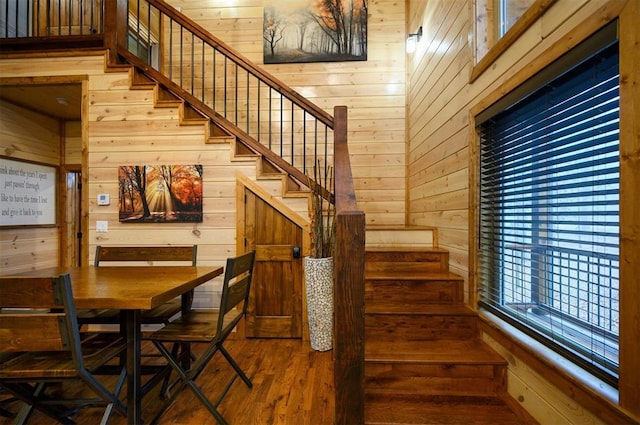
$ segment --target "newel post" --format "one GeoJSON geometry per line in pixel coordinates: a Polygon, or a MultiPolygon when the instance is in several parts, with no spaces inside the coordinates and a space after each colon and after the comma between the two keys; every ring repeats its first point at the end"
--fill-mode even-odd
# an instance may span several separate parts
{"type": "Polygon", "coordinates": [[[104,44],[108,51],[108,63],[113,65],[118,63],[118,47],[126,48],[126,40],[128,20],[128,4],[127,0],[105,0],[104,7],[104,44]]]}
{"type": "Polygon", "coordinates": [[[336,223],[336,243],[334,257],[334,352],[335,424],[340,425],[364,424],[364,281],[365,259],[365,213],[357,209],[347,141],[347,108],[338,106],[334,110],[334,156],[336,223]]]}

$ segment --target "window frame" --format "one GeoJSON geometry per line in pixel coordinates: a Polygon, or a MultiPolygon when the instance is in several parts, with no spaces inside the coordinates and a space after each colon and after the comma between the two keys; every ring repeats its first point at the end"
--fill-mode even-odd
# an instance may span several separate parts
{"type": "MultiPolygon", "coordinates": [[[[470,84],[474,81],[487,69],[530,27],[558,0],[536,0],[527,10],[504,35],[500,37],[499,34],[493,34],[490,38],[489,44],[493,44],[482,57],[478,57],[478,44],[479,40],[477,23],[480,12],[478,5],[478,0],[474,0],[471,5],[472,9],[471,15],[473,18],[471,35],[472,41],[471,46],[473,62],[473,66],[469,80],[470,84]]],[[[499,14],[493,13],[493,21],[486,24],[487,28],[491,28],[492,31],[497,31],[499,14]]]]}
{"type": "Polygon", "coordinates": [[[477,236],[476,232],[478,195],[477,188],[479,139],[474,124],[477,116],[560,56],[612,21],[618,20],[620,47],[620,194],[621,267],[620,272],[621,300],[620,313],[620,376],[617,390],[544,349],[541,345],[489,313],[479,310],[483,337],[493,341],[520,361],[509,366],[517,376],[530,371],[543,377],[571,399],[591,410],[599,412],[598,416],[611,423],[625,423],[640,415],[640,370],[637,366],[637,360],[640,356],[640,328],[634,325],[640,314],[640,287],[637,283],[637,277],[640,273],[640,235],[636,232],[640,223],[639,204],[633,194],[640,193],[640,176],[637,156],[640,151],[640,139],[636,138],[640,120],[636,113],[640,108],[640,80],[636,70],[640,68],[640,34],[635,30],[640,16],[640,2],[608,2],[600,7],[595,6],[579,20],[569,25],[563,25],[552,43],[537,42],[530,53],[533,57],[528,65],[500,78],[477,97],[468,109],[469,155],[469,279],[468,299],[471,306],[477,306],[477,236]]]}
{"type": "MultiPolygon", "coordinates": [[[[582,300],[583,296],[590,297],[595,284],[592,275],[585,275],[577,280],[577,276],[571,277],[577,270],[572,267],[587,267],[591,270],[593,260],[602,265],[605,258],[599,254],[600,247],[613,243],[618,247],[611,252],[619,253],[619,237],[614,241],[609,237],[602,239],[600,226],[591,230],[596,232],[587,251],[573,251],[580,248],[574,244],[584,244],[582,224],[575,228],[570,226],[568,222],[562,225],[563,229],[555,228],[556,224],[565,223],[566,220],[577,220],[578,211],[563,213],[555,208],[557,196],[564,191],[558,186],[545,187],[542,193],[536,192],[539,188],[535,182],[538,178],[543,182],[550,178],[554,181],[558,180],[557,172],[565,169],[565,165],[557,160],[564,161],[568,158],[575,162],[575,158],[582,158],[570,168],[574,167],[581,172],[577,175],[571,172],[568,176],[571,180],[573,202],[579,201],[574,196],[589,196],[595,188],[591,186],[594,180],[589,179],[581,182],[579,192],[574,179],[583,173],[586,166],[591,166],[591,162],[586,162],[582,152],[576,156],[561,143],[551,138],[546,145],[552,150],[533,150],[521,152],[519,147],[520,143],[512,141],[503,149],[508,149],[507,163],[500,162],[504,155],[501,139],[494,139],[492,135],[495,130],[499,130],[506,123],[510,123],[506,129],[508,135],[512,135],[515,130],[519,139],[523,136],[522,131],[526,134],[527,146],[532,146],[529,137],[540,137],[543,133],[538,128],[527,125],[520,130],[520,125],[514,125],[514,120],[519,123],[518,117],[523,114],[522,120],[530,113],[549,115],[554,117],[566,115],[573,121],[574,114],[586,106],[589,116],[599,110],[592,107],[589,102],[583,103],[578,100],[584,97],[583,90],[601,92],[600,84],[592,86],[580,84],[576,86],[579,92],[573,88],[575,83],[584,81],[583,73],[566,80],[565,79],[577,64],[584,62],[590,63],[595,59],[599,63],[605,56],[607,67],[601,70],[608,75],[617,75],[617,91],[610,91],[615,81],[608,77],[607,84],[610,88],[602,93],[605,99],[619,99],[619,41],[617,35],[617,27],[615,22],[605,27],[572,50],[559,58],[539,73],[538,77],[525,82],[507,98],[507,102],[503,101],[479,115],[475,125],[486,132],[482,144],[488,147],[492,165],[488,169],[492,176],[489,183],[494,182],[490,192],[493,201],[487,203],[490,222],[485,219],[477,221],[479,226],[483,223],[492,227],[498,226],[497,234],[492,235],[487,233],[487,228],[476,230],[484,237],[478,237],[478,243],[483,242],[494,249],[487,250],[478,248],[482,258],[486,258],[489,262],[482,261],[483,267],[478,266],[478,270],[485,270],[485,278],[478,281],[482,295],[479,302],[482,307],[490,311],[576,364],[613,386],[617,386],[618,366],[618,335],[592,324],[592,307],[599,314],[604,311],[599,306],[608,297],[609,308],[618,316],[618,310],[613,307],[619,300],[619,255],[613,257],[613,263],[608,263],[614,274],[602,275],[608,269],[598,266],[597,288],[605,288],[607,284],[613,285],[605,295],[598,294],[597,305],[582,300]],[[562,102],[549,111],[546,107],[547,101],[537,105],[531,103],[529,94],[537,93],[532,99],[540,98],[540,100],[556,98],[548,88],[550,82],[552,87],[556,87],[555,79],[562,75],[562,79],[571,85],[559,90],[562,96],[569,95],[568,88],[572,92],[581,93],[580,97],[576,97],[575,104],[569,103],[572,107],[565,109],[561,108],[562,102]],[[549,165],[537,171],[532,170],[522,177],[515,177],[510,174],[504,175],[505,167],[520,173],[530,168],[526,160],[530,155],[532,160],[550,160],[549,165]],[[533,196],[532,201],[537,200],[528,207],[523,205],[520,196],[533,196]],[[497,193],[494,191],[504,184],[495,181],[506,177],[510,183],[497,193]],[[567,298],[562,301],[563,307],[558,310],[556,297],[563,293],[567,298]],[[528,99],[522,106],[522,114],[511,107],[524,99],[528,99]],[[546,223],[544,232],[540,233],[536,225],[541,218],[546,223]],[[521,227],[522,222],[528,216],[533,227],[521,227]],[[574,304],[576,310],[570,314],[562,310],[574,304]],[[583,308],[587,310],[590,319],[585,320],[581,312],[583,308]],[[548,207],[541,209],[535,208],[539,201],[548,207]],[[554,324],[562,323],[562,330],[554,330],[554,324]],[[571,258],[571,260],[561,260],[565,264],[560,266],[557,259],[561,258],[571,258]],[[529,175],[520,184],[518,179],[529,175]],[[523,192],[531,183],[530,192],[523,192]],[[503,206],[509,206],[508,212],[502,210],[503,206]],[[512,208],[526,208],[514,216],[519,209],[512,208]],[[505,123],[503,118],[505,113],[508,119],[505,123]],[[584,341],[591,342],[591,349],[584,341]],[[521,193],[515,199],[513,193],[521,193]],[[589,191],[584,193],[583,184],[589,191]],[[551,266],[556,272],[550,273],[551,266]],[[496,123],[503,123],[496,127],[496,123]],[[498,121],[494,121],[494,116],[498,121]]],[[[616,168],[612,168],[608,165],[596,171],[602,180],[595,180],[600,192],[604,184],[611,185],[607,182],[614,170],[619,174],[619,118],[618,120],[616,138],[612,140],[612,135],[608,131],[601,133],[597,126],[586,133],[587,139],[578,138],[572,143],[578,143],[582,150],[589,146],[589,155],[598,155],[604,145],[599,145],[603,142],[607,144],[608,158],[616,168]]],[[[617,226],[619,219],[612,221],[608,214],[603,215],[597,204],[593,204],[594,217],[607,222],[609,228],[619,234],[617,226]]],[[[618,101],[611,102],[608,106],[614,108],[608,120],[617,117],[618,101]]],[[[587,198],[580,198],[581,209],[579,214],[583,214],[582,208],[592,205],[587,198]]],[[[561,128],[556,123],[549,129],[555,133],[561,128]]],[[[614,211],[619,212],[619,192],[618,192],[614,211]]],[[[591,67],[585,68],[581,65],[582,72],[591,73],[591,67]]],[[[479,164],[481,171],[484,167],[482,159],[479,164]]],[[[612,200],[613,193],[606,198],[612,200]]],[[[597,119],[598,114],[589,119],[597,119]]],[[[555,99],[550,105],[556,105],[555,99]]],[[[561,175],[567,175],[564,170],[561,175]]],[[[484,180],[478,180],[480,185],[484,180]]]]}

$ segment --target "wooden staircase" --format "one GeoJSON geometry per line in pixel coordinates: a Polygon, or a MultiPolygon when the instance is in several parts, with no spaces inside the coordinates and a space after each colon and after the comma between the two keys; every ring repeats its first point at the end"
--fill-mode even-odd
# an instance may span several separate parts
{"type": "Polygon", "coordinates": [[[152,79],[135,66],[118,64],[113,71],[127,71],[130,90],[153,90],[153,104],[155,108],[172,108],[177,110],[180,126],[200,126],[204,128],[204,136],[203,143],[207,145],[228,145],[230,149],[230,162],[239,168],[243,165],[255,164],[255,171],[247,175],[248,180],[256,182],[259,194],[266,200],[271,202],[275,200],[278,204],[272,206],[283,205],[287,211],[278,210],[284,213],[290,211],[307,219],[310,192],[308,188],[300,184],[279,168],[263,155],[257,154],[249,149],[234,136],[218,125],[216,121],[204,115],[187,102],[171,92],[162,84],[152,79]]]}
{"type": "MultiPolygon", "coordinates": [[[[365,420],[367,424],[527,424],[536,422],[507,394],[507,362],[480,339],[477,313],[464,304],[463,279],[448,270],[449,255],[446,250],[424,244],[408,244],[394,247],[387,239],[372,234],[373,245],[368,242],[366,253],[365,288],[365,420]]],[[[413,240],[435,241],[435,237],[429,235],[430,229],[394,229],[379,233],[400,235],[394,239],[406,239],[406,230],[412,230],[413,240]],[[425,236],[417,237],[417,231],[423,232],[425,236]]]]}

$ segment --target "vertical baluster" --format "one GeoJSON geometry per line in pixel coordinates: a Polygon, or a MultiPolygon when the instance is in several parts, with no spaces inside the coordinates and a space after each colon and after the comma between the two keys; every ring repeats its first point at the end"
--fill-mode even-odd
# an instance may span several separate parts
{"type": "Polygon", "coordinates": [[[259,78],[256,78],[257,82],[257,140],[260,141],[261,129],[261,82],[259,78]]]}
{"type": "Polygon", "coordinates": [[[32,29],[30,28],[32,24],[31,13],[31,8],[32,4],[31,2],[27,2],[27,9],[26,14],[27,18],[25,24],[26,25],[25,30],[25,36],[31,36],[32,32],[32,29]]]}
{"type": "Polygon", "coordinates": [[[324,128],[324,137],[325,135],[324,148],[325,152],[324,152],[325,172],[326,174],[328,171],[328,127],[325,123],[324,128]]]}
{"type": "Polygon", "coordinates": [[[284,118],[283,103],[283,95],[280,91],[280,137],[279,141],[280,147],[280,151],[279,153],[282,158],[283,155],[283,122],[284,118]]]}
{"type": "Polygon", "coordinates": [[[249,103],[250,105],[249,96],[250,96],[249,89],[250,80],[249,77],[250,75],[248,70],[245,72],[247,73],[246,82],[246,115],[247,129],[247,133],[250,134],[250,123],[249,116],[250,110],[249,103]]]}
{"type": "Polygon", "coordinates": [[[140,57],[140,48],[141,44],[140,35],[140,21],[141,17],[140,12],[140,0],[137,0],[136,7],[136,32],[135,36],[136,44],[136,51],[135,53],[136,57],[140,57]]]}
{"type": "Polygon", "coordinates": [[[35,27],[31,33],[35,36],[39,36],[40,30],[40,4],[41,0],[37,0],[36,6],[36,10],[37,9],[35,13],[36,19],[35,27]]]}
{"type": "MultiPolygon", "coordinates": [[[[58,5],[57,6],[58,18],[57,23],[58,21],[58,28],[60,24],[60,4],[60,0],[57,0],[58,5]]],[[[48,25],[48,29],[47,34],[48,36],[52,35],[51,32],[51,25],[48,25]]],[[[51,9],[48,9],[48,14],[51,14],[51,9]]],[[[59,32],[59,29],[58,30],[59,32]]]]}
{"type": "Polygon", "coordinates": [[[225,54],[224,59],[224,69],[223,67],[224,75],[224,92],[223,90],[224,98],[223,100],[224,104],[223,106],[224,110],[224,116],[226,119],[227,115],[227,57],[225,54]]]}
{"type": "Polygon", "coordinates": [[[237,127],[238,123],[238,65],[239,64],[235,63],[234,82],[235,87],[234,88],[235,105],[234,109],[235,113],[235,119],[234,123],[237,127]]]}
{"type": "Polygon", "coordinates": [[[80,0],[79,5],[79,21],[80,31],[79,29],[80,35],[83,35],[84,14],[84,4],[85,0],[80,0]]]}
{"type": "Polygon", "coordinates": [[[7,1],[3,4],[5,5],[5,9],[4,16],[6,16],[5,26],[3,29],[3,33],[5,38],[9,38],[8,27],[9,29],[9,2],[7,1]]]}
{"type": "Polygon", "coordinates": [[[68,21],[67,28],[68,26],[67,32],[68,30],[67,35],[71,35],[72,33],[73,13],[73,8],[74,4],[72,4],[72,0],[66,0],[67,4],[67,17],[68,21]]]}
{"type": "Polygon", "coordinates": [[[172,82],[173,68],[173,19],[169,17],[169,65],[168,63],[169,69],[169,78],[172,82]]]}
{"type": "Polygon", "coordinates": [[[269,148],[271,151],[272,147],[272,104],[273,100],[272,96],[273,92],[273,89],[269,88],[269,106],[268,110],[269,114],[268,137],[268,142],[269,148]]]}
{"type": "Polygon", "coordinates": [[[179,62],[179,83],[182,88],[183,85],[183,27],[184,26],[180,25],[180,41],[179,62]]]}
{"type": "Polygon", "coordinates": [[[94,14],[95,4],[95,0],[91,0],[90,9],[89,13],[90,17],[89,29],[90,33],[96,33],[96,28],[94,20],[95,18],[94,14]]]}
{"type": "MultiPolygon", "coordinates": [[[[45,9],[46,19],[46,35],[50,35],[51,27],[51,0],[47,0],[46,11],[45,9]]],[[[40,35],[40,33],[37,34],[40,35]]]]}
{"type": "Polygon", "coordinates": [[[151,65],[151,11],[151,5],[148,1],[147,4],[147,61],[146,59],[147,64],[151,65]]]}
{"type": "Polygon", "coordinates": [[[195,71],[195,38],[194,34],[191,33],[191,55],[190,66],[191,70],[190,83],[190,92],[193,96],[194,95],[195,71]]]}
{"type": "Polygon", "coordinates": [[[302,150],[302,167],[303,173],[306,173],[306,112],[303,108],[303,119],[302,150]]]}
{"type": "Polygon", "coordinates": [[[202,102],[206,104],[205,87],[205,42],[206,41],[202,40],[201,61],[201,87],[202,99],[201,97],[202,102]]]}
{"type": "Polygon", "coordinates": [[[313,164],[315,164],[317,160],[318,154],[318,121],[316,118],[314,125],[314,149],[313,164]]]}
{"type": "Polygon", "coordinates": [[[215,112],[216,108],[216,76],[217,72],[216,67],[216,50],[214,47],[213,52],[213,65],[212,63],[213,69],[213,81],[211,85],[211,91],[213,91],[213,100],[211,101],[213,105],[213,109],[215,112]]]}
{"type": "Polygon", "coordinates": [[[290,126],[291,126],[290,130],[291,134],[291,165],[295,165],[294,162],[295,155],[294,144],[294,117],[295,105],[293,101],[291,101],[291,121],[290,126]]]}

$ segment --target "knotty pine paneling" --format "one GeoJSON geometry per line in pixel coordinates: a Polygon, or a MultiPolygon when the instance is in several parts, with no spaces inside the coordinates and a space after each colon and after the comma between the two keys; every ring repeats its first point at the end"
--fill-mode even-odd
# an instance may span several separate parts
{"type": "MultiPolygon", "coordinates": [[[[348,137],[359,209],[365,210],[367,223],[388,224],[405,224],[405,97],[405,2],[382,0],[369,1],[368,40],[368,60],[359,62],[314,63],[306,64],[279,64],[263,65],[266,70],[331,114],[335,105],[347,105],[349,114],[348,137]]],[[[258,0],[245,0],[231,3],[220,0],[205,1],[169,0],[170,4],[223,41],[257,64],[262,64],[262,34],[263,6],[270,3],[258,0]]]]}
{"type": "MultiPolygon", "coordinates": [[[[4,101],[0,99],[0,154],[12,159],[31,161],[58,166],[60,161],[60,127],[57,120],[4,101]]],[[[24,227],[8,228],[0,227],[0,261],[1,269],[0,273],[4,275],[54,266],[58,265],[58,227],[24,227]]]]}
{"type": "MultiPolygon", "coordinates": [[[[52,76],[84,75],[87,79],[85,97],[86,155],[82,156],[82,126],[77,123],[66,124],[65,163],[83,163],[86,182],[88,225],[86,236],[88,244],[88,262],[92,263],[97,244],[198,244],[198,265],[224,265],[225,260],[236,253],[236,173],[241,173],[252,179],[256,177],[256,160],[232,160],[230,144],[205,144],[204,127],[198,125],[180,126],[178,108],[154,108],[152,90],[130,90],[128,72],[104,72],[104,56],[85,57],[37,58],[0,60],[0,74],[20,78],[36,75],[47,78],[41,71],[50,68],[52,76]],[[118,219],[118,165],[155,164],[202,163],[204,189],[203,222],[162,224],[142,223],[120,223],[118,219]],[[97,194],[110,194],[111,202],[109,206],[96,206],[97,194]],[[108,233],[96,233],[96,220],[108,221],[108,233]]],[[[57,265],[57,229],[20,229],[0,231],[1,259],[4,272],[57,265]],[[49,263],[42,262],[45,255],[49,263]]],[[[43,142],[48,157],[58,159],[59,127],[57,121],[51,119],[49,135],[40,129],[48,121],[34,117],[27,120],[28,114],[2,102],[0,132],[7,137],[2,137],[3,154],[14,152],[25,157],[32,151],[44,151],[37,145],[43,142]]],[[[198,288],[195,305],[199,307],[214,307],[219,299],[220,278],[198,288]]],[[[265,189],[281,197],[280,185],[275,184],[265,189]]]]}
{"type": "MultiPolygon", "coordinates": [[[[473,67],[470,42],[473,28],[472,0],[411,0],[408,4],[408,28],[413,31],[422,25],[424,34],[414,54],[409,56],[407,63],[408,109],[408,216],[410,224],[437,226],[439,245],[450,251],[450,269],[466,278],[465,297],[473,303],[476,296],[474,287],[469,287],[472,256],[470,250],[472,224],[469,184],[476,181],[469,173],[475,150],[471,149],[473,129],[469,111],[480,111],[522,82],[615,16],[633,13],[637,16],[637,2],[622,0],[559,0],[471,83],[469,78],[473,67]],[[636,11],[623,13],[623,8],[633,10],[631,5],[636,5],[636,11]]],[[[551,419],[549,409],[559,412],[566,423],[580,423],[591,416],[586,410],[596,411],[604,409],[608,402],[597,403],[566,386],[560,392],[548,382],[533,382],[541,377],[531,371],[527,364],[510,365],[510,391],[515,398],[522,397],[531,413],[543,424],[551,419]],[[547,391],[550,384],[554,391],[547,391]]],[[[630,387],[638,384],[637,365],[621,365],[621,371],[625,370],[632,376],[620,378],[630,387]]],[[[630,326],[628,335],[637,335],[637,328],[631,320],[638,307],[631,307],[624,325],[625,314],[621,312],[621,326],[630,326]]],[[[625,350],[632,354],[626,359],[637,358],[637,340],[628,338],[625,350]]],[[[629,64],[638,63],[638,49],[629,48],[621,54],[630,56],[629,64]]],[[[629,293],[634,293],[637,282],[626,280],[620,286],[629,288],[629,293]]],[[[627,400],[638,399],[637,392],[626,391],[627,400]]],[[[636,113],[628,128],[638,128],[636,113]]],[[[629,27],[623,34],[633,34],[638,29],[629,27]]],[[[634,409],[639,404],[627,402],[627,408],[634,409]]],[[[626,104],[632,111],[637,99],[626,104]]],[[[541,375],[557,373],[546,369],[541,375]]],[[[621,116],[626,105],[621,101],[621,116]]],[[[636,201],[621,199],[622,204],[636,201]]],[[[509,359],[509,350],[502,350],[509,359]]]]}
{"type": "Polygon", "coordinates": [[[71,165],[69,164],[78,165],[82,165],[82,140],[81,121],[69,121],[64,123],[64,164],[71,165]]]}

